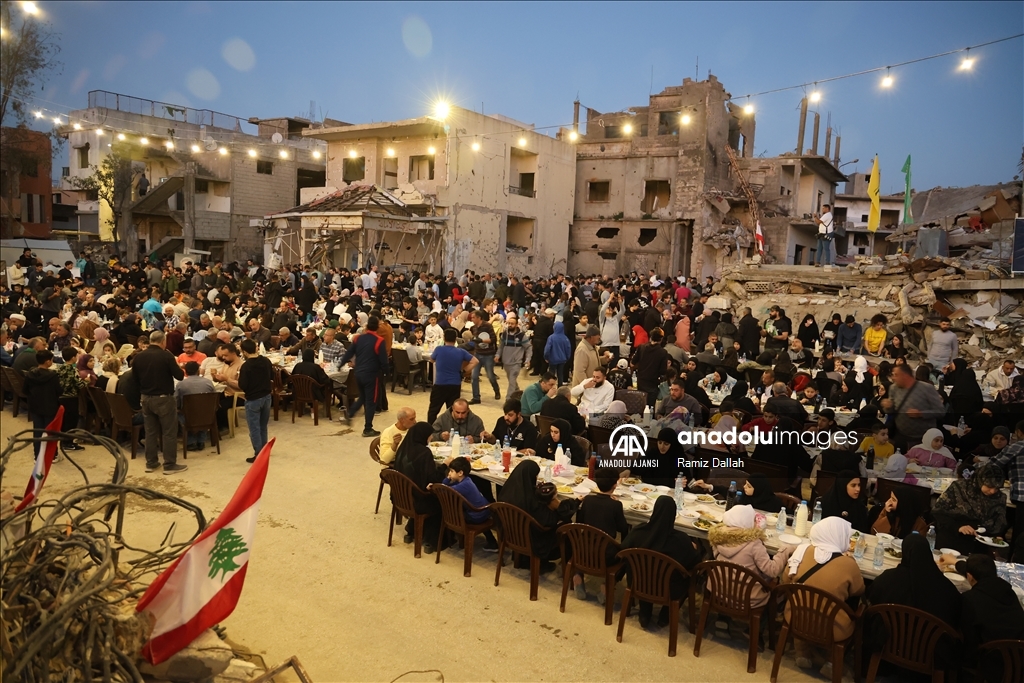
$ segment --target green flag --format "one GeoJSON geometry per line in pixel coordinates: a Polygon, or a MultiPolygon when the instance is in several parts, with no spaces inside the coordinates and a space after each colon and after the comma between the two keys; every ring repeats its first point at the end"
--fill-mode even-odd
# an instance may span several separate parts
{"type": "Polygon", "coordinates": [[[912,208],[911,185],[911,157],[909,154],[902,170],[905,175],[905,188],[904,211],[903,223],[906,225],[913,223],[912,208]]]}

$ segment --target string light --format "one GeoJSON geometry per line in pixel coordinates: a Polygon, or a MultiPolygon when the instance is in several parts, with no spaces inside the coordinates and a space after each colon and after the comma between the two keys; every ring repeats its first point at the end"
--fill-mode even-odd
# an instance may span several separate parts
{"type": "Polygon", "coordinates": [[[82,128],[82,126],[78,123],[74,123],[73,126],[74,130],[81,130],[82,128]]]}
{"type": "Polygon", "coordinates": [[[40,119],[44,117],[44,113],[41,111],[35,111],[34,114],[35,118],[40,119]]]}
{"type": "Polygon", "coordinates": [[[450,112],[450,105],[444,101],[440,101],[435,104],[434,111],[434,118],[438,119],[442,121],[446,119],[450,112]]]}
{"type": "Polygon", "coordinates": [[[627,135],[631,134],[633,132],[633,128],[631,124],[627,123],[623,125],[623,132],[627,135]]]}
{"type": "Polygon", "coordinates": [[[818,103],[821,98],[821,93],[815,89],[810,96],[810,101],[813,103],[818,103]]]}
{"type": "Polygon", "coordinates": [[[476,141],[474,141],[471,146],[472,150],[475,151],[479,151],[480,149],[480,143],[476,141]]]}
{"type": "Polygon", "coordinates": [[[288,151],[283,149],[279,151],[279,155],[281,159],[288,159],[288,151]]]}
{"type": "Polygon", "coordinates": [[[357,158],[358,155],[355,149],[349,151],[349,157],[353,159],[357,158]]]}
{"type": "Polygon", "coordinates": [[[688,125],[691,123],[691,119],[690,115],[684,113],[681,117],[681,123],[684,125],[688,125]]]}
{"type": "Polygon", "coordinates": [[[33,2],[27,1],[21,3],[22,8],[25,13],[31,15],[37,15],[39,12],[38,6],[33,2]]]}
{"type": "Polygon", "coordinates": [[[388,148],[386,151],[386,155],[389,157],[394,157],[395,155],[395,150],[392,148],[388,148]]]}
{"type": "Polygon", "coordinates": [[[257,156],[257,151],[254,149],[249,149],[247,153],[248,153],[248,156],[252,158],[256,158],[257,156]]]}
{"type": "Polygon", "coordinates": [[[890,88],[893,84],[893,79],[890,73],[890,70],[887,66],[886,72],[886,76],[882,80],[881,84],[883,88],[890,88]]]}
{"type": "Polygon", "coordinates": [[[221,147],[218,149],[218,153],[223,156],[227,155],[228,151],[226,147],[221,147]]]}
{"type": "Polygon", "coordinates": [[[320,159],[321,157],[321,152],[318,150],[314,150],[312,153],[312,157],[315,159],[320,159]]]}
{"type": "Polygon", "coordinates": [[[525,137],[520,137],[518,141],[518,143],[520,147],[524,147],[527,145],[527,141],[525,137]]]}
{"type": "Polygon", "coordinates": [[[192,153],[199,153],[201,150],[200,146],[197,144],[192,144],[190,149],[192,153]]]}
{"type": "Polygon", "coordinates": [[[431,146],[429,147],[428,148],[428,153],[429,155],[433,155],[437,152],[436,151],[435,147],[431,146]]]}
{"type": "Polygon", "coordinates": [[[126,140],[126,137],[124,133],[119,133],[117,136],[117,137],[119,141],[123,141],[126,140]]]}
{"type": "Polygon", "coordinates": [[[142,137],[139,139],[139,143],[144,146],[146,146],[150,143],[147,137],[142,137]]]}
{"type": "Polygon", "coordinates": [[[53,122],[56,124],[61,125],[62,121],[61,117],[58,115],[53,118],[53,122]]]}
{"type": "Polygon", "coordinates": [[[745,115],[750,115],[754,113],[754,109],[753,105],[749,103],[749,96],[747,97],[748,103],[744,106],[743,111],[745,115]]]}
{"type": "Polygon", "coordinates": [[[569,138],[570,142],[575,142],[578,140],[579,136],[577,132],[578,131],[572,130],[569,134],[569,138]]]}
{"type": "Polygon", "coordinates": [[[96,134],[98,137],[102,137],[104,135],[104,131],[101,127],[100,129],[96,129],[96,134]]]}
{"type": "Polygon", "coordinates": [[[966,51],[965,56],[960,65],[960,70],[969,70],[972,68],[974,60],[970,57],[970,48],[967,48],[966,51]]]}

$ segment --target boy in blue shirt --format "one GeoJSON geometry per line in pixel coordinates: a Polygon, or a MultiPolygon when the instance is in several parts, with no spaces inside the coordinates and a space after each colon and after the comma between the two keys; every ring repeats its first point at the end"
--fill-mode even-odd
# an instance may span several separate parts
{"type": "MultiPolygon", "coordinates": [[[[449,486],[462,495],[471,506],[481,508],[487,506],[488,502],[481,493],[474,482],[469,477],[472,469],[468,459],[461,456],[452,460],[449,464],[448,476],[441,483],[449,486]]],[[[473,524],[481,524],[491,518],[490,510],[475,511],[467,508],[465,514],[467,521],[473,524]]],[[[484,531],[485,543],[484,550],[488,552],[497,552],[498,544],[492,532],[488,529],[484,531]]],[[[466,539],[467,544],[473,539],[466,539]]]]}

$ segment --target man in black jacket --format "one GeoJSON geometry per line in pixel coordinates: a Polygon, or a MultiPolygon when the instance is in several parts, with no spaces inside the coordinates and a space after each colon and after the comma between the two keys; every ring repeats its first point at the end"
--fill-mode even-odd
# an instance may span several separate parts
{"type": "Polygon", "coordinates": [[[181,472],[187,469],[186,465],[176,463],[176,443],[178,430],[177,409],[174,393],[174,379],[182,380],[185,375],[173,356],[166,349],[166,338],[162,331],[153,331],[149,338],[150,344],[145,350],[136,354],[132,365],[133,373],[137,380],[141,396],[141,405],[147,435],[146,446],[146,472],[153,472],[160,468],[160,460],[158,452],[158,439],[162,441],[163,471],[165,475],[181,472]]]}
{"type": "Polygon", "coordinates": [[[343,411],[343,419],[348,422],[361,405],[365,412],[365,424],[362,434],[365,438],[379,436],[380,432],[373,429],[373,418],[376,408],[380,389],[379,384],[388,371],[388,356],[384,339],[377,335],[380,320],[374,316],[368,319],[365,332],[355,337],[352,344],[338,363],[344,364],[354,359],[354,370],[360,393],[359,397],[353,404],[350,411],[343,411]]]}
{"type": "Polygon", "coordinates": [[[24,377],[24,386],[27,397],[28,414],[32,420],[36,438],[42,437],[43,429],[54,419],[60,405],[61,389],[59,377],[52,368],[53,362],[53,353],[43,348],[35,352],[36,366],[25,372],[24,377]]]}
{"type": "Polygon", "coordinates": [[[765,410],[771,409],[774,414],[790,418],[802,427],[807,418],[807,413],[805,408],[799,402],[788,395],[788,389],[785,383],[779,382],[775,382],[772,386],[772,390],[773,396],[765,403],[765,410]]]}
{"type": "Polygon", "coordinates": [[[554,398],[544,402],[539,414],[546,417],[566,420],[571,426],[574,434],[584,434],[587,429],[586,422],[576,407],[570,402],[571,392],[571,386],[560,386],[554,398]]]}
{"type": "Polygon", "coordinates": [[[273,366],[269,359],[258,354],[256,344],[251,338],[241,342],[241,349],[246,358],[239,372],[237,381],[228,380],[228,386],[245,394],[246,419],[254,455],[245,460],[252,464],[268,441],[268,430],[272,400],[273,366]]]}
{"type": "Polygon", "coordinates": [[[752,310],[748,307],[744,307],[741,311],[741,317],[738,327],[737,340],[741,345],[740,353],[746,355],[747,360],[753,360],[760,354],[760,327],[756,318],[752,317],[752,310]]]}

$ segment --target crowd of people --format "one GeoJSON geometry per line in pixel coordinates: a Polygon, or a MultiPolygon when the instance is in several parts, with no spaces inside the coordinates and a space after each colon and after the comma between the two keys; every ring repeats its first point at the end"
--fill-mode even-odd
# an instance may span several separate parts
{"type": "MultiPolygon", "coordinates": [[[[751,476],[742,493],[753,507],[735,506],[711,540],[715,555],[755,568],[765,577],[800,577],[846,548],[851,531],[894,533],[911,545],[900,574],[874,584],[891,597],[917,557],[916,536],[935,523],[940,546],[978,554],[977,533],[1001,536],[1009,529],[1003,480],[1010,479],[1009,500],[1024,507],[1024,375],[1011,359],[979,378],[960,353],[956,332],[944,317],[923,344],[892,333],[882,313],[862,326],[853,316],[836,313],[821,326],[810,312],[796,325],[778,304],[760,321],[748,306],[732,312],[708,307],[715,280],[631,273],[612,278],[461,273],[436,274],[371,267],[356,270],[214,262],[176,266],[171,261],[132,263],[83,257],[55,274],[44,271],[28,249],[1,293],[3,315],[0,362],[22,376],[33,426],[41,430],[64,405],[66,430],[81,424],[78,395],[88,386],[125,396],[145,430],[146,471],[183,472],[174,454],[183,400],[191,394],[220,392],[219,424],[226,427],[229,411],[244,405],[254,457],[266,442],[275,370],[265,354],[276,352],[301,358],[292,373],[312,376],[323,400],[335,398],[322,366],[348,367],[359,398],[342,409],[341,421],[364,413],[363,437],[381,437],[380,456],[424,487],[447,482],[480,507],[494,499],[488,487],[476,486],[464,458],[436,466],[426,444],[458,434],[471,442],[512,442],[520,451],[552,458],[557,450],[569,451],[578,466],[589,456],[577,440],[591,425],[608,429],[643,418],[654,422],[649,454],[666,465],[633,473],[650,482],[670,484],[682,474],[689,489],[716,492],[697,472],[673,464],[682,453],[675,435],[683,429],[839,432],[856,431],[863,437],[846,446],[829,441],[816,458],[801,447],[759,445],[752,457],[787,467],[792,491],[801,495],[801,479],[816,471],[837,473],[835,486],[822,498],[824,523],[815,525],[810,547],[768,556],[752,528],[752,509],[778,511],[768,480],[751,476]],[[908,464],[955,469],[957,478],[928,512],[895,497],[870,505],[862,479],[868,472],[914,484],[908,464]],[[384,378],[394,371],[395,343],[431,381],[426,423],[405,407],[382,433],[374,428],[374,415],[389,410],[384,378]],[[489,431],[472,407],[490,399],[479,387],[484,373],[503,414],[489,431]],[[840,427],[835,410],[856,411],[854,421],[840,427]],[[630,389],[643,407],[627,406],[618,391],[630,389]],[[548,418],[549,427],[539,434],[536,415],[548,418]],[[495,368],[504,370],[504,392],[495,368]]],[[[609,497],[620,472],[599,470],[597,492],[577,504],[536,488],[537,465],[528,461],[516,468],[497,498],[523,508],[550,529],[574,517],[621,539],[622,546],[659,549],[690,568],[701,559],[700,548],[674,527],[674,502],[660,497],[649,523],[626,531],[620,505],[609,497]]],[[[858,570],[839,562],[808,580],[846,599],[866,591],[858,570]]],[[[959,616],[986,634],[991,606],[971,590],[959,616]]],[[[973,584],[999,592],[991,561],[971,555],[964,570],[973,584]]],[[[546,562],[558,555],[554,538],[536,534],[535,548],[546,562]]],[[[1024,558],[1024,515],[1016,515],[1013,557],[1024,558]]],[[[204,449],[202,435],[189,435],[189,448],[204,449]]],[[[578,595],[587,595],[582,576],[573,578],[578,595]]],[[[641,606],[641,622],[651,622],[650,606],[641,606]]],[[[435,534],[439,511],[430,509],[435,534]]]]}

